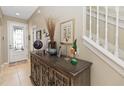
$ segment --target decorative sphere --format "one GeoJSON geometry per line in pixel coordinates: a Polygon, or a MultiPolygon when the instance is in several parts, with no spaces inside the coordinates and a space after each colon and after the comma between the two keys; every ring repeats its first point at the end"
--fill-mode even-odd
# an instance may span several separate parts
{"type": "Polygon", "coordinates": [[[77,58],[72,58],[71,60],[71,64],[74,65],[75,65],[79,62],[75,59],[77,58]]]}
{"type": "Polygon", "coordinates": [[[36,40],[33,45],[35,49],[41,49],[43,47],[43,43],[39,40],[36,40]]]}

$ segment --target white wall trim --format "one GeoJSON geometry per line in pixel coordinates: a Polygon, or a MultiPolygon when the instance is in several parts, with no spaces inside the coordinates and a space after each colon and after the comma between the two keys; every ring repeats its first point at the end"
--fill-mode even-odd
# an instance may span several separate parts
{"type": "Polygon", "coordinates": [[[83,36],[83,40],[85,45],[93,52],[103,60],[105,60],[103,61],[110,65],[110,67],[111,67],[123,77],[124,77],[124,61],[123,61],[109,52],[105,49],[98,45],[94,42],[85,36],[83,36]]]}

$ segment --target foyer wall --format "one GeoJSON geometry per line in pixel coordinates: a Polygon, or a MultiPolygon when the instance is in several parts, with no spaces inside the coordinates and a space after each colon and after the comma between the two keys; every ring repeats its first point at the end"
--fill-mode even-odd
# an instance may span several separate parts
{"type": "Polygon", "coordinates": [[[7,34],[8,36],[7,31],[7,21],[14,21],[23,23],[27,23],[27,21],[22,19],[19,19],[14,17],[6,16],[4,14],[3,19],[3,28],[2,37],[4,37],[4,40],[2,40],[2,58],[3,60],[1,61],[5,62],[3,63],[8,62],[8,47],[7,49],[8,45],[8,41],[7,34]]]}
{"type": "MultiPolygon", "coordinates": [[[[107,64],[101,59],[87,48],[84,46],[82,38],[83,30],[83,7],[75,7],[72,6],[68,7],[39,7],[37,10],[28,21],[29,27],[29,32],[32,38],[31,30],[32,31],[32,26],[37,26],[37,28],[46,28],[45,21],[44,19],[48,17],[49,16],[57,17],[58,21],[56,28],[55,39],[57,41],[57,45],[59,46],[60,40],[60,23],[69,19],[75,19],[75,38],[77,38],[77,42],[79,49],[79,56],[77,56],[81,59],[87,60],[92,62],[93,64],[91,68],[91,85],[124,85],[124,78],[118,73],[107,64]],[[40,10],[40,13],[38,13],[38,10],[40,10]]],[[[32,48],[32,44],[30,42],[30,48],[32,48]]]]}
{"type": "Polygon", "coordinates": [[[1,43],[2,35],[1,36],[2,32],[2,26],[3,28],[2,19],[3,15],[0,7],[0,66],[2,63],[2,56],[1,47],[2,47],[1,43]]]}

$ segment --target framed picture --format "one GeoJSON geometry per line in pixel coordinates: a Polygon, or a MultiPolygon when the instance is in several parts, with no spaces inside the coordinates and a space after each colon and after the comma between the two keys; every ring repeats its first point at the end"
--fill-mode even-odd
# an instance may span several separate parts
{"type": "Polygon", "coordinates": [[[60,43],[63,44],[72,44],[74,40],[74,19],[70,19],[72,20],[68,20],[66,21],[61,23],[60,26],[60,32],[61,30],[60,35],[60,43]]]}
{"type": "Polygon", "coordinates": [[[36,40],[41,40],[41,30],[37,30],[39,31],[36,31],[36,40]]]}

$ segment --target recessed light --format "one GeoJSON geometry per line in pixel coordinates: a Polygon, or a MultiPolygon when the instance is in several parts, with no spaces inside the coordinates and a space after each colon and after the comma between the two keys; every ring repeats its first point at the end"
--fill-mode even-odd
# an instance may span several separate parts
{"type": "Polygon", "coordinates": [[[16,13],[16,16],[19,16],[20,14],[21,13],[16,13]]]}

